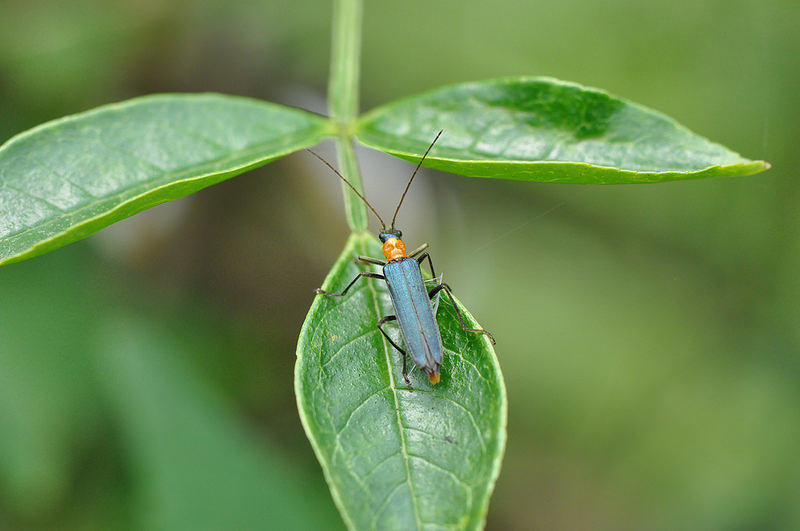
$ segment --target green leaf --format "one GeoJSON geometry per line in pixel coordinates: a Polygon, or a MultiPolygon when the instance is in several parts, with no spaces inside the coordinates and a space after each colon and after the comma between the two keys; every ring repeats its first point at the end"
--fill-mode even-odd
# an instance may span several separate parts
{"type": "Polygon", "coordinates": [[[330,132],[329,123],[323,118],[300,110],[251,99],[212,94],[144,96],[51,122],[16,136],[0,148],[0,264],[17,261],[44,253],[89,235],[114,222],[161,203],[187,195],[315,143],[330,132]]]}
{"type": "Polygon", "coordinates": [[[547,78],[509,78],[449,86],[382,106],[363,116],[358,125],[357,138],[364,144],[414,162],[418,161],[439,130],[445,131],[424,164],[437,169],[469,176],[548,182],[607,184],[643,183],[716,176],[753,174],[769,168],[766,162],[748,160],[725,148],[691,132],[668,117],[600,90],[547,78]]]}
{"type": "MultiPolygon", "coordinates": [[[[296,394],[301,418],[344,520],[351,529],[480,528],[484,523],[490,495],[498,474],[505,443],[506,399],[504,385],[495,354],[485,336],[463,331],[453,309],[446,297],[439,299],[438,319],[445,351],[440,383],[434,385],[416,368],[410,373],[413,389],[407,389],[402,377],[402,356],[387,343],[375,325],[381,316],[394,313],[383,281],[363,278],[343,297],[316,296],[301,331],[295,375],[296,394]]],[[[380,247],[375,237],[365,233],[353,234],[324,284],[326,290],[340,290],[364,268],[352,262],[356,254],[380,256],[380,247]]],[[[480,325],[461,307],[469,326],[480,325]]]]}

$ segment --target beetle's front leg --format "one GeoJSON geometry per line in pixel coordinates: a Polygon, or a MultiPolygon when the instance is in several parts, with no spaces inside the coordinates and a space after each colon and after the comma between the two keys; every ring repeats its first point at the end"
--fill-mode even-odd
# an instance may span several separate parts
{"type": "Polygon", "coordinates": [[[421,265],[423,261],[427,258],[431,272],[432,277],[436,280],[437,277],[435,273],[431,258],[429,253],[425,252],[416,259],[419,265],[421,265]]]}
{"type": "Polygon", "coordinates": [[[370,264],[382,266],[386,266],[386,262],[371,257],[358,255],[354,260],[354,262],[362,264],[370,264]]]}

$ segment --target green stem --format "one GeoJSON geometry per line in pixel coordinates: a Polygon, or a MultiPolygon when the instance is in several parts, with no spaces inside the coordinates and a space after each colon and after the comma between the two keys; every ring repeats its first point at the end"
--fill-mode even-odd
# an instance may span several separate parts
{"type": "MultiPolygon", "coordinates": [[[[331,68],[328,89],[328,102],[329,112],[338,130],[336,141],[339,165],[341,173],[358,191],[363,191],[359,170],[352,143],[352,129],[359,112],[359,72],[361,37],[362,0],[335,0],[333,10],[332,47],[331,68]]],[[[362,201],[342,182],[348,224],[353,232],[366,230],[368,226],[368,213],[362,201]]]]}

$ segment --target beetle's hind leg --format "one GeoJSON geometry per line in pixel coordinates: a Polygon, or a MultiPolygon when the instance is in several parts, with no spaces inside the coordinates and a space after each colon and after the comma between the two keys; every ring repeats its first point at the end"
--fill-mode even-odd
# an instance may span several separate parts
{"type": "Polygon", "coordinates": [[[377,326],[380,331],[393,347],[401,353],[403,357],[402,375],[408,387],[411,387],[411,383],[408,377],[407,370],[407,355],[406,351],[397,345],[383,328],[383,325],[387,322],[394,321],[398,318],[394,315],[390,315],[382,318],[378,321],[377,326]]]}
{"type": "Polygon", "coordinates": [[[497,343],[492,335],[492,334],[485,330],[472,328],[467,327],[463,317],[455,300],[451,292],[449,285],[445,283],[440,283],[432,289],[428,294],[431,299],[440,291],[444,291],[450,300],[461,324],[462,330],[486,335],[491,341],[493,345],[497,343]]]}

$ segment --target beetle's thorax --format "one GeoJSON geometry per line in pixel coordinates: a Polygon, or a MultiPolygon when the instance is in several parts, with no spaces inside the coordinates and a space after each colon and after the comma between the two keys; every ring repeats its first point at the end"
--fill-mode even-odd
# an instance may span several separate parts
{"type": "Polygon", "coordinates": [[[390,238],[384,243],[382,251],[385,257],[389,262],[407,257],[406,247],[403,241],[398,238],[390,238]]]}
{"type": "Polygon", "coordinates": [[[407,252],[406,247],[402,239],[402,232],[397,229],[382,230],[378,237],[383,243],[382,251],[385,258],[390,262],[399,259],[407,257],[407,252]]]}

